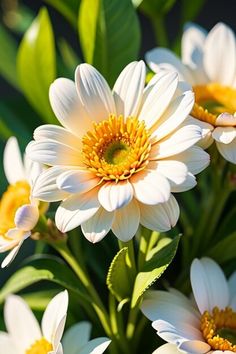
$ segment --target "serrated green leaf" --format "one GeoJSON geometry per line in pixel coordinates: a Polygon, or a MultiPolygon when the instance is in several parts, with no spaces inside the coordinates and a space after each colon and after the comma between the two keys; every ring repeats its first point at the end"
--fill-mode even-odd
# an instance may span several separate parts
{"type": "Polygon", "coordinates": [[[164,247],[158,252],[147,262],[145,264],[141,272],[139,272],[135,280],[134,288],[132,297],[131,306],[132,308],[136,306],[138,302],[147,289],[162,275],[169,265],[173,259],[177,250],[179,241],[181,236],[176,236],[172,242],[168,244],[164,247]]]}
{"type": "Polygon", "coordinates": [[[78,21],[79,34],[84,57],[87,62],[95,66],[106,78],[112,85],[120,72],[129,62],[137,59],[140,46],[140,28],[137,16],[130,0],[82,0],[79,13],[79,23],[78,21]]]}
{"type": "Polygon", "coordinates": [[[132,292],[132,286],[133,282],[131,274],[129,270],[130,270],[128,254],[128,248],[126,247],[120,250],[116,255],[113,260],[110,266],[107,277],[107,286],[111,293],[115,296],[118,301],[129,298],[132,292]]]}
{"type": "Polygon", "coordinates": [[[47,3],[52,6],[66,18],[71,24],[75,29],[77,25],[77,16],[80,3],[80,0],[43,0],[47,3]]]}
{"type": "Polygon", "coordinates": [[[48,94],[50,84],[54,81],[56,74],[55,47],[53,31],[47,11],[44,7],[40,12],[25,34],[19,48],[17,58],[17,68],[19,83],[24,94],[34,108],[40,115],[43,121],[47,123],[57,123],[57,121],[50,106],[48,94]]]}
{"type": "Polygon", "coordinates": [[[233,232],[233,233],[229,235],[214,245],[207,253],[208,256],[213,258],[215,260],[220,264],[222,264],[233,259],[236,259],[236,232],[233,232]]]}
{"type": "Polygon", "coordinates": [[[26,266],[15,272],[9,280],[5,284],[2,288],[0,292],[0,303],[2,303],[8,294],[16,293],[23,289],[24,289],[33,284],[37,283],[41,281],[49,281],[57,284],[63,287],[76,293],[77,295],[84,296],[84,294],[81,289],[80,284],[77,278],[67,265],[58,258],[56,257],[46,257],[46,255],[44,259],[41,255],[40,259],[36,259],[32,261],[30,265],[26,266]]]}

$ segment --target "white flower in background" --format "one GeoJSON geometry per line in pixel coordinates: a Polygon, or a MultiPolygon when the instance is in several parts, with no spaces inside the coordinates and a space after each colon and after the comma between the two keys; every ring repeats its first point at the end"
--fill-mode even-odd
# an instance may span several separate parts
{"type": "Polygon", "coordinates": [[[31,310],[22,298],[18,296],[12,295],[7,298],[4,309],[4,317],[6,326],[8,333],[0,332],[0,354],[63,354],[62,346],[60,342],[63,333],[66,320],[68,304],[68,295],[67,291],[63,291],[55,296],[50,302],[47,307],[42,318],[41,329],[31,310]]]}
{"type": "Polygon", "coordinates": [[[100,73],[89,64],[82,64],[77,67],[75,74],[75,82],[64,78],[57,79],[50,87],[50,101],[55,114],[63,127],[52,125],[42,125],[34,131],[34,141],[29,144],[26,151],[32,160],[52,166],[38,178],[33,190],[34,197],[47,201],[63,200],[56,213],[56,226],[64,233],[80,225],[85,236],[90,242],[99,242],[111,229],[120,240],[127,241],[134,236],[140,223],[151,230],[167,231],[176,224],[179,216],[179,207],[171,192],[180,192],[192,188],[196,183],[194,175],[204,169],[209,164],[209,157],[201,148],[192,146],[201,139],[202,133],[198,126],[190,124],[186,118],[193,107],[194,97],[192,91],[183,91],[178,79],[178,74],[173,72],[156,75],[145,88],[145,77],[146,73],[144,61],[130,63],[119,76],[112,91],[100,73]]]}
{"type": "Polygon", "coordinates": [[[0,203],[0,253],[10,250],[11,251],[2,263],[2,267],[6,266],[14,259],[25,239],[31,235],[31,231],[37,223],[39,217],[38,202],[37,200],[31,197],[31,189],[33,184],[38,176],[43,171],[38,163],[34,163],[25,157],[23,164],[18,144],[15,137],[11,137],[7,142],[4,152],[4,156],[3,161],[5,174],[9,183],[9,185],[6,191],[2,196],[0,203]]]}
{"type": "Polygon", "coordinates": [[[65,354],[103,354],[111,342],[112,341],[105,337],[98,338],[91,340],[89,340],[91,332],[91,327],[90,323],[86,322],[81,322],[76,324],[67,330],[64,336],[62,341],[65,354]]]}
{"type": "Polygon", "coordinates": [[[157,331],[157,333],[161,338],[170,343],[159,348],[153,353],[157,354],[188,353],[186,354],[222,353],[227,354],[236,352],[236,271],[230,278],[228,283],[220,267],[212,260],[208,258],[203,258],[194,260],[191,266],[191,283],[196,305],[181,293],[171,288],[169,292],[163,291],[152,291],[148,292],[141,307],[144,314],[153,322],[152,325],[157,331]]]}
{"type": "Polygon", "coordinates": [[[188,25],[185,30],[182,39],[182,61],[169,50],[164,48],[156,48],[150,51],[146,55],[147,63],[154,72],[158,72],[162,69],[174,70],[179,72],[180,78],[185,80],[193,86],[196,101],[191,115],[198,120],[198,124],[202,126],[204,133],[204,138],[201,145],[206,148],[212,144],[214,140],[219,151],[225,159],[235,164],[236,162],[236,55],[236,45],[235,36],[233,32],[229,27],[222,23],[218,23],[208,34],[201,27],[194,25],[188,25]]]}

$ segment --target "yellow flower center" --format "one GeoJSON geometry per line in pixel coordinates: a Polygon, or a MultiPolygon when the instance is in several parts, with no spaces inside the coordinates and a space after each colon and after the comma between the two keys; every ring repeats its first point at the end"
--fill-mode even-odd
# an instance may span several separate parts
{"type": "Polygon", "coordinates": [[[4,235],[10,229],[15,227],[14,219],[17,209],[23,205],[30,203],[30,186],[27,181],[19,181],[12,185],[9,185],[6,191],[2,196],[0,203],[0,235],[4,235]]]}
{"type": "Polygon", "coordinates": [[[225,112],[232,114],[236,113],[236,90],[232,88],[227,86],[223,86],[217,83],[212,83],[205,85],[198,85],[193,87],[195,95],[195,103],[192,112],[192,116],[198,119],[209,123],[215,126],[215,122],[218,115],[225,112]]]}
{"type": "Polygon", "coordinates": [[[45,338],[43,338],[41,339],[36,341],[30,348],[26,350],[25,354],[48,354],[51,350],[52,352],[53,348],[52,344],[48,342],[45,338]]]}
{"type": "Polygon", "coordinates": [[[98,123],[93,123],[93,130],[86,133],[82,140],[83,146],[82,150],[84,162],[88,169],[104,180],[113,180],[117,181],[127,179],[137,172],[145,168],[148,162],[148,158],[151,147],[149,130],[148,132],[143,121],[141,123],[137,118],[131,117],[125,118],[121,115],[118,117],[111,115],[108,119],[98,123]]]}
{"type": "Polygon", "coordinates": [[[201,329],[203,336],[208,344],[210,345],[213,350],[227,351],[236,352],[236,313],[231,308],[227,307],[223,310],[221,310],[216,306],[211,313],[205,311],[201,318],[201,329]]]}

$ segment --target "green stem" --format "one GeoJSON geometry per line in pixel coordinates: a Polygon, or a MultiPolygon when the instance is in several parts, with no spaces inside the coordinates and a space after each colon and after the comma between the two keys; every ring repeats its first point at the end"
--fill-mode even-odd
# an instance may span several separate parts
{"type": "Polygon", "coordinates": [[[146,256],[149,248],[149,242],[151,235],[151,231],[146,228],[141,226],[140,229],[140,238],[139,245],[138,264],[138,269],[141,270],[146,260],[146,256]]]}
{"type": "Polygon", "coordinates": [[[167,47],[169,47],[169,42],[165,24],[164,17],[162,16],[156,16],[150,19],[153,27],[156,39],[158,46],[167,47]]]}
{"type": "Polygon", "coordinates": [[[138,323],[135,330],[135,337],[133,339],[133,347],[132,347],[134,354],[135,352],[136,354],[139,343],[139,341],[143,336],[143,331],[146,326],[148,323],[149,322],[147,318],[143,315],[139,322],[138,323]]]}
{"type": "Polygon", "coordinates": [[[127,327],[126,332],[126,336],[128,340],[131,340],[133,336],[135,331],[137,318],[139,313],[139,307],[137,306],[130,310],[130,311],[128,319],[127,327]]]}
{"type": "Polygon", "coordinates": [[[130,264],[130,268],[132,276],[136,277],[137,270],[135,258],[134,246],[133,239],[129,240],[131,241],[125,242],[119,240],[118,242],[119,244],[119,248],[121,249],[125,247],[129,248],[128,249],[128,252],[130,264]]]}

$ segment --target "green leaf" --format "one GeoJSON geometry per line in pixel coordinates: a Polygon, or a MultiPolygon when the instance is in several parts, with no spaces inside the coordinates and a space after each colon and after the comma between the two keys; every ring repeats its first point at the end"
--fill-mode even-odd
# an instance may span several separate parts
{"type": "Polygon", "coordinates": [[[236,232],[233,232],[233,233],[229,235],[220,241],[211,248],[207,253],[208,256],[213,258],[215,260],[220,264],[222,264],[233,259],[236,259],[236,232]]]}
{"type": "Polygon", "coordinates": [[[132,287],[133,281],[132,277],[130,273],[130,266],[128,254],[128,248],[124,247],[117,253],[112,262],[109,269],[107,277],[107,286],[111,293],[115,296],[118,301],[122,301],[124,299],[130,298],[132,291],[132,287]]]}
{"type": "Polygon", "coordinates": [[[78,295],[84,297],[84,294],[81,289],[80,283],[74,273],[67,267],[65,263],[60,260],[60,258],[54,257],[41,256],[41,257],[32,261],[31,264],[26,266],[15,272],[9,280],[5,284],[2,288],[0,292],[0,303],[3,302],[7,295],[18,292],[23,289],[33,284],[37,283],[41,281],[49,281],[57,284],[67,289],[72,291],[78,295]]]}
{"type": "Polygon", "coordinates": [[[166,247],[161,248],[159,252],[155,253],[153,257],[149,261],[144,264],[142,271],[138,273],[135,282],[134,287],[131,304],[132,308],[136,306],[138,302],[147,289],[162,275],[169,265],[175,256],[180,238],[180,236],[178,236],[173,239],[173,241],[165,246],[166,247]]]}
{"type": "Polygon", "coordinates": [[[140,10],[144,13],[149,17],[153,17],[162,15],[168,13],[171,9],[175,3],[176,0],[143,0],[140,4],[140,10]]]}
{"type": "Polygon", "coordinates": [[[106,78],[112,85],[120,72],[129,62],[137,59],[140,45],[140,28],[137,16],[130,0],[82,0],[80,8],[78,26],[80,39],[84,57],[87,62],[95,66],[106,78]]]}
{"type": "Polygon", "coordinates": [[[52,289],[50,290],[45,290],[29,293],[23,294],[21,295],[23,299],[27,302],[31,309],[37,311],[41,311],[45,310],[46,307],[50,301],[60,290],[58,289],[52,289]]]}
{"type": "Polygon", "coordinates": [[[51,109],[48,96],[49,86],[54,80],[56,75],[55,46],[53,32],[47,11],[45,8],[40,10],[39,14],[33,22],[25,34],[19,48],[17,58],[17,67],[19,82],[23,92],[32,105],[46,123],[56,123],[57,121],[51,109]]]}
{"type": "Polygon", "coordinates": [[[52,6],[66,18],[71,24],[75,29],[77,25],[77,16],[79,8],[80,2],[80,0],[43,0],[47,3],[52,6]]]}
{"type": "Polygon", "coordinates": [[[58,43],[58,45],[62,59],[63,63],[68,70],[74,74],[75,69],[77,65],[81,63],[81,60],[77,55],[73,49],[65,39],[60,39],[58,43]]]}
{"type": "Polygon", "coordinates": [[[16,88],[18,88],[18,83],[16,67],[17,45],[16,41],[14,39],[1,24],[0,27],[0,41],[1,45],[0,64],[0,73],[10,84],[16,88]]]}

